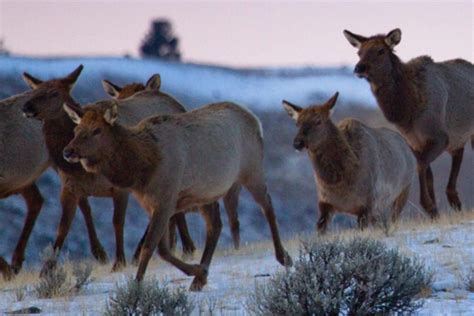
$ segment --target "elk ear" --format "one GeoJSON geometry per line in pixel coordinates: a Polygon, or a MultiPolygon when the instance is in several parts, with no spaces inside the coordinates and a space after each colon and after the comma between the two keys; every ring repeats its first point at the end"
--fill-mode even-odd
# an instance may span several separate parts
{"type": "Polygon", "coordinates": [[[363,42],[364,42],[368,39],[366,37],[359,35],[353,33],[347,30],[344,30],[343,33],[346,38],[349,42],[350,44],[356,48],[360,48],[363,42]]]}
{"type": "Polygon", "coordinates": [[[72,72],[66,77],[61,80],[66,83],[68,85],[69,91],[71,91],[75,84],[84,67],[83,66],[81,63],[73,72],[72,72]]]}
{"type": "Polygon", "coordinates": [[[63,107],[65,111],[74,123],[77,124],[77,125],[81,123],[81,119],[83,114],[82,112],[78,107],[74,107],[64,102],[63,107]]]}
{"type": "Polygon", "coordinates": [[[107,94],[109,94],[112,98],[116,99],[118,98],[120,93],[122,90],[122,88],[114,84],[107,80],[102,80],[102,84],[103,88],[107,94]]]}
{"type": "Polygon", "coordinates": [[[329,111],[329,116],[332,116],[334,109],[334,107],[336,103],[338,98],[339,92],[337,92],[326,102],[325,106],[329,111]]]}
{"type": "Polygon", "coordinates": [[[107,109],[105,112],[103,116],[104,120],[110,125],[113,126],[118,117],[118,110],[117,103],[114,103],[111,108],[107,109]]]}
{"type": "Polygon", "coordinates": [[[299,115],[302,110],[302,108],[289,102],[285,100],[283,100],[282,103],[283,106],[286,111],[290,117],[294,119],[295,121],[298,120],[299,115]]]}
{"type": "Polygon", "coordinates": [[[393,48],[400,43],[401,39],[401,30],[398,28],[396,28],[388,33],[385,38],[385,43],[391,48],[393,48]]]}
{"type": "Polygon", "coordinates": [[[159,74],[153,74],[149,79],[146,84],[146,90],[159,90],[161,85],[161,78],[159,74]]]}
{"type": "Polygon", "coordinates": [[[26,72],[24,72],[23,75],[23,79],[31,89],[36,89],[43,81],[39,79],[34,77],[26,72]]]}

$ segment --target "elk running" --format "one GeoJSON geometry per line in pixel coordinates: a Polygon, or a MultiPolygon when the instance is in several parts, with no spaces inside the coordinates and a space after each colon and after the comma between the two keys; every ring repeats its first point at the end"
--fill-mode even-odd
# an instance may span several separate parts
{"type": "Polygon", "coordinates": [[[317,224],[318,231],[324,233],[333,213],[337,211],[356,215],[361,228],[383,216],[390,210],[392,214],[392,220],[396,220],[406,203],[415,168],[415,159],[406,143],[398,133],[385,128],[371,128],[356,119],[345,119],[336,125],[331,121],[331,113],[338,97],[338,92],[323,105],[315,105],[304,109],[287,101],[283,101],[283,106],[289,115],[295,120],[299,130],[294,140],[293,146],[298,150],[307,149],[308,155],[313,166],[317,188],[320,214],[317,224]]]}
{"type": "MultiPolygon", "coordinates": [[[[241,190],[241,185],[235,185],[229,193],[224,198],[223,202],[228,215],[228,219],[231,230],[231,233],[235,249],[238,249],[240,245],[240,225],[237,212],[239,195],[241,190]]],[[[181,213],[177,213],[171,218],[169,230],[170,250],[174,250],[176,243],[175,225],[178,228],[183,246],[183,251],[185,255],[192,255],[195,249],[195,247],[188,230],[185,218],[185,212],[181,213]]],[[[134,83],[121,87],[107,80],[103,80],[102,82],[104,90],[113,98],[116,100],[122,100],[134,96],[135,94],[145,90],[146,88],[142,83],[134,83]]],[[[134,254],[134,261],[137,262],[139,258],[141,246],[143,245],[148,228],[147,228],[134,254]]]]}
{"type": "MultiPolygon", "coordinates": [[[[62,104],[68,102],[76,104],[69,94],[83,69],[82,65],[65,78],[46,81],[43,81],[25,73],[24,78],[34,90],[34,95],[23,105],[23,111],[26,116],[38,119],[43,122],[42,130],[51,160],[61,179],[61,197],[62,214],[56,239],[53,248],[57,254],[60,250],[69,231],[78,203],[81,208],[87,207],[87,212],[91,213],[90,206],[86,204],[88,196],[112,197],[114,206],[114,214],[113,219],[116,241],[116,257],[112,270],[117,271],[126,265],[123,241],[123,231],[126,209],[129,195],[127,191],[113,186],[106,178],[100,175],[87,173],[78,163],[72,164],[64,160],[62,152],[65,146],[73,139],[75,125],[63,109],[62,104]]],[[[125,124],[134,124],[145,117],[159,113],[183,112],[184,108],[173,98],[159,91],[160,81],[159,74],[151,77],[147,83],[145,91],[119,102],[123,113],[122,119],[125,124]]],[[[105,261],[107,256],[97,239],[91,250],[100,261],[105,261]]],[[[50,261],[45,263],[42,270],[43,274],[53,267],[56,261],[50,261]]],[[[93,226],[92,216],[88,225],[93,226]]],[[[96,235],[90,237],[96,240],[96,235]]]]}
{"type": "Polygon", "coordinates": [[[394,52],[394,47],[401,42],[401,29],[394,29],[387,34],[365,37],[345,30],[344,34],[351,45],[357,48],[360,59],[354,70],[357,75],[368,80],[372,91],[386,119],[395,125],[408,143],[416,157],[420,188],[420,203],[428,214],[433,218],[438,217],[433,180],[433,175],[430,164],[446,150],[452,157],[452,167],[446,191],[448,200],[452,208],[459,211],[462,206],[456,188],[456,183],[463,157],[464,146],[470,139],[474,149],[474,65],[465,60],[457,59],[441,62],[434,62],[429,56],[420,56],[404,64],[394,52]]]}
{"type": "Polygon", "coordinates": [[[102,174],[119,187],[130,189],[141,205],[150,215],[149,230],[141,253],[136,279],[142,280],[153,251],[158,243],[158,249],[161,256],[186,274],[195,276],[190,289],[199,291],[207,282],[208,269],[222,228],[218,209],[211,207],[200,208],[207,225],[206,244],[200,264],[192,265],[182,262],[169,252],[166,231],[169,220],[173,214],[216,201],[230,192],[234,185],[240,184],[247,188],[261,208],[270,226],[277,259],[281,264],[291,265],[291,259],[282,246],[273,207],[265,184],[263,166],[263,140],[260,122],[252,113],[237,105],[225,102],[213,104],[182,114],[156,116],[144,120],[134,127],[128,128],[117,122],[119,106],[111,100],[106,108],[105,103],[88,106],[83,109],[70,104],[65,104],[65,109],[76,124],[75,137],[64,151],[65,158],[74,161],[80,161],[86,171],[102,174]]]}

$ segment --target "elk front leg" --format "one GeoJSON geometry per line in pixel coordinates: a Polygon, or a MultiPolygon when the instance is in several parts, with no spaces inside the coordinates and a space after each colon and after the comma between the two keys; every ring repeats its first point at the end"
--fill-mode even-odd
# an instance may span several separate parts
{"type": "Polygon", "coordinates": [[[115,232],[116,244],[116,258],[112,268],[112,272],[116,272],[122,270],[126,266],[126,262],[124,250],[124,229],[126,210],[128,202],[128,192],[120,190],[116,190],[114,193],[113,198],[114,209],[113,222],[115,232]]]}
{"type": "Polygon", "coordinates": [[[13,255],[12,260],[11,268],[16,275],[21,269],[24,259],[25,250],[31,233],[44,201],[42,196],[35,183],[34,183],[29,186],[23,189],[20,193],[25,200],[27,207],[27,214],[21,234],[13,255]]]}
{"type": "Polygon", "coordinates": [[[317,222],[317,231],[321,234],[325,234],[327,230],[327,227],[331,219],[332,215],[334,209],[332,205],[325,202],[320,202],[318,203],[319,213],[319,218],[317,222]]]}
{"type": "Polygon", "coordinates": [[[79,198],[78,204],[86,224],[92,254],[96,260],[103,264],[107,263],[108,259],[107,253],[105,251],[98,238],[93,220],[91,208],[89,203],[86,197],[79,198]]]}
{"type": "MultiPolygon", "coordinates": [[[[148,264],[153,252],[157,245],[157,243],[163,239],[168,243],[168,228],[170,219],[175,210],[176,204],[176,198],[171,195],[166,195],[165,190],[157,190],[162,194],[160,198],[156,199],[152,202],[148,201],[142,204],[144,204],[151,216],[144,242],[140,252],[140,256],[136,278],[137,282],[143,279],[148,264]],[[146,205],[153,202],[153,205],[146,205]]],[[[166,249],[168,249],[169,244],[166,244],[166,249]]]]}
{"type": "MultiPolygon", "coordinates": [[[[210,264],[218,242],[220,234],[222,230],[222,223],[220,215],[219,206],[218,202],[214,202],[214,203],[206,205],[201,208],[201,213],[204,218],[206,225],[206,241],[204,251],[200,263],[202,267],[209,271],[210,264]]],[[[207,282],[207,273],[203,278],[196,276],[193,281],[190,288],[191,291],[200,291],[207,282]]]]}
{"type": "Polygon", "coordinates": [[[50,272],[56,265],[56,257],[61,249],[67,236],[70,229],[71,224],[75,214],[78,201],[76,197],[69,191],[62,188],[60,197],[60,201],[62,206],[62,214],[55,242],[53,246],[54,256],[53,258],[48,258],[48,260],[44,263],[39,276],[43,276],[50,272]]]}
{"type": "Polygon", "coordinates": [[[460,211],[462,207],[461,201],[460,201],[456,187],[456,184],[462,162],[463,158],[464,148],[461,148],[449,153],[452,155],[452,161],[451,170],[447,187],[446,192],[449,203],[452,208],[456,211],[460,211]]]}
{"type": "Polygon", "coordinates": [[[193,254],[196,248],[192,239],[189,232],[186,220],[185,213],[178,213],[174,215],[174,216],[176,223],[180,236],[183,250],[183,254],[186,258],[186,256],[192,257],[193,254]]]}

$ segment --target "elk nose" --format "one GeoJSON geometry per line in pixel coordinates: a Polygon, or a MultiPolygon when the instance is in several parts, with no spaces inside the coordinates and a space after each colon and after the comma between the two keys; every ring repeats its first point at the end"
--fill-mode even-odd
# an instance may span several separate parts
{"type": "Polygon", "coordinates": [[[302,139],[298,138],[296,138],[293,143],[293,147],[297,150],[299,151],[303,149],[304,147],[304,141],[302,139]]]}
{"type": "Polygon", "coordinates": [[[25,116],[29,117],[33,117],[34,116],[34,112],[33,108],[32,103],[28,102],[23,105],[22,110],[25,116]]]}
{"type": "Polygon", "coordinates": [[[76,156],[73,149],[69,148],[66,147],[63,151],[63,156],[66,161],[71,161],[76,156]]]}
{"type": "Polygon", "coordinates": [[[357,64],[354,69],[354,73],[359,74],[363,73],[367,70],[367,66],[364,64],[357,64]]]}

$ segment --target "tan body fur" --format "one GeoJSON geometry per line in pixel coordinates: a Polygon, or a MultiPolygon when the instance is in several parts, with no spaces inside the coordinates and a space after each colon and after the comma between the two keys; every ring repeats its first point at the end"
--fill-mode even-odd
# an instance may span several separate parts
{"type": "Polygon", "coordinates": [[[462,206],[456,188],[456,183],[462,161],[465,143],[470,141],[474,146],[474,65],[467,61],[458,59],[435,63],[430,57],[423,56],[404,63],[394,54],[393,48],[401,42],[401,29],[394,29],[386,35],[366,37],[352,33],[346,30],[344,34],[350,43],[359,50],[360,59],[354,70],[357,75],[367,79],[382,111],[387,119],[396,126],[410,146],[416,157],[420,186],[420,203],[432,218],[438,217],[433,181],[433,176],[430,165],[443,151],[448,151],[452,157],[452,167],[446,191],[449,203],[456,210],[460,210],[462,206]]]}
{"type": "Polygon", "coordinates": [[[399,134],[385,128],[370,128],[361,122],[354,119],[346,119],[335,125],[330,119],[330,112],[337,99],[337,94],[323,105],[314,106],[304,109],[285,101],[283,105],[289,114],[295,119],[300,130],[295,138],[294,145],[296,149],[306,148],[315,173],[320,213],[317,228],[324,233],[332,215],[335,211],[348,213],[357,216],[359,223],[362,227],[392,211],[392,219],[397,219],[405,204],[415,169],[415,159],[408,146],[399,134]]]}
{"type": "Polygon", "coordinates": [[[280,240],[275,217],[264,179],[263,168],[263,143],[260,123],[254,115],[241,107],[231,103],[217,103],[179,115],[162,115],[146,119],[133,128],[127,128],[115,122],[121,108],[112,105],[109,110],[98,109],[97,105],[87,106],[82,113],[80,108],[69,108],[68,112],[75,122],[79,124],[75,131],[75,137],[65,150],[75,159],[79,159],[86,171],[104,174],[110,181],[118,186],[130,189],[144,209],[148,211],[151,217],[149,230],[141,253],[137,279],[142,279],[153,250],[159,241],[160,255],[187,274],[196,276],[190,289],[199,290],[207,283],[207,272],[221,229],[219,214],[213,209],[200,209],[207,223],[206,245],[200,265],[187,265],[171,255],[167,248],[165,231],[170,217],[175,213],[214,202],[231,192],[235,184],[241,184],[249,190],[269,221],[278,262],[290,264],[291,260],[284,250],[280,240]],[[101,136],[97,138],[90,137],[97,128],[102,128],[101,136]]]}

